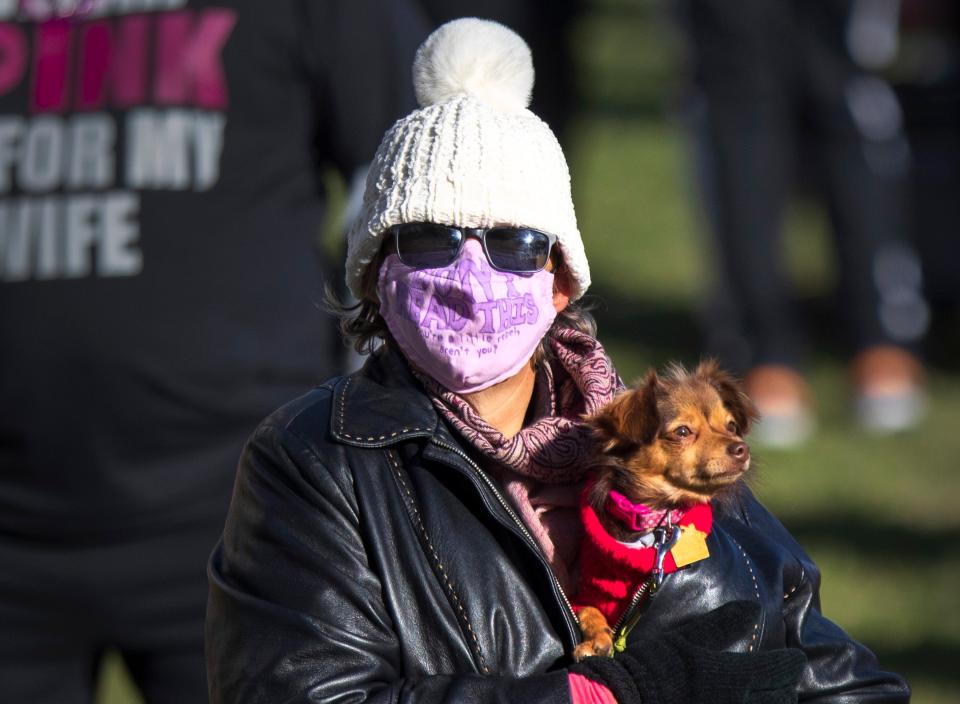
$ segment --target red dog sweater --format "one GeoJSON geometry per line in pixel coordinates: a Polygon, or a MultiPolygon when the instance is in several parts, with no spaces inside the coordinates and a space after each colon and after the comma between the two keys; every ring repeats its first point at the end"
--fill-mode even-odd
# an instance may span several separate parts
{"type": "MultiPolygon", "coordinates": [[[[579,559],[580,565],[579,589],[573,600],[574,609],[578,611],[587,606],[593,606],[601,612],[612,626],[620,617],[634,595],[651,573],[655,564],[656,552],[655,547],[632,547],[619,542],[604,529],[596,513],[586,500],[587,492],[585,490],[581,504],[581,514],[584,530],[579,559]]],[[[680,526],[691,526],[704,534],[709,534],[712,528],[712,507],[708,504],[697,504],[684,511],[679,521],[680,526]]],[[[672,573],[678,569],[672,552],[667,554],[663,562],[664,574],[672,573]]]]}

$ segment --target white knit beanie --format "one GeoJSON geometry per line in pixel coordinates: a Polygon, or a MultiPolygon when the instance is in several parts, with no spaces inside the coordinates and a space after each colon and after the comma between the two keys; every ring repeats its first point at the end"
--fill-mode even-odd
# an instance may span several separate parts
{"type": "Polygon", "coordinates": [[[574,213],[568,168],[558,141],[545,123],[528,109],[534,77],[530,48],[516,33],[499,23],[466,17],[446,23],[433,32],[419,48],[413,66],[414,85],[420,108],[396,122],[383,138],[368,172],[361,212],[348,233],[346,276],[348,286],[359,299],[364,270],[378,254],[384,233],[396,223],[429,222],[474,228],[508,225],[530,227],[556,235],[572,284],[571,300],[579,299],[590,285],[590,272],[574,213]]]}

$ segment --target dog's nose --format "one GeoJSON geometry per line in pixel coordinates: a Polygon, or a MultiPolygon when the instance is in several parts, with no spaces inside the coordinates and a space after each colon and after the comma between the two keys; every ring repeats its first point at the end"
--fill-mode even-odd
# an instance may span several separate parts
{"type": "Polygon", "coordinates": [[[749,446],[743,442],[737,442],[729,445],[727,449],[728,454],[738,460],[745,461],[750,458],[749,446]]]}

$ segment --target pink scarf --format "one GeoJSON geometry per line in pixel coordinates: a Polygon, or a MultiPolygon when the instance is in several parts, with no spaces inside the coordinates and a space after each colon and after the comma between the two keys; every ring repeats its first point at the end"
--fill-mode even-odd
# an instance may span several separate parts
{"type": "Polygon", "coordinates": [[[592,414],[612,399],[623,386],[601,344],[589,335],[567,328],[561,328],[547,337],[554,358],[537,369],[537,387],[533,401],[533,421],[512,438],[508,438],[484,421],[463,398],[449,391],[432,380],[417,374],[438,411],[463,438],[484,457],[486,468],[497,477],[521,518],[539,544],[562,586],[568,590],[575,584],[572,577],[582,528],[578,514],[579,495],[587,467],[587,459],[592,447],[590,433],[581,416],[592,414]]]}

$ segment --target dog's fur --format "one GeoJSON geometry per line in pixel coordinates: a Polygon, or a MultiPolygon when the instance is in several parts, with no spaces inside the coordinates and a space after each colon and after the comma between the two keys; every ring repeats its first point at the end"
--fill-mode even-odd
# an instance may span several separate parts
{"type": "MultiPolygon", "coordinates": [[[[661,377],[652,369],[637,387],[624,391],[587,421],[592,427],[597,443],[595,478],[588,500],[606,531],[617,540],[630,541],[640,536],[607,513],[606,504],[611,490],[616,490],[633,501],[658,509],[671,509],[731,497],[741,484],[751,464],[749,449],[743,439],[757,415],[754,405],[734,378],[722,370],[714,360],[706,360],[691,373],[678,364],[670,365],[661,377]]],[[[584,639],[573,655],[577,659],[590,655],[608,655],[612,647],[612,633],[604,617],[597,609],[587,606],[579,613],[584,639]]]]}

